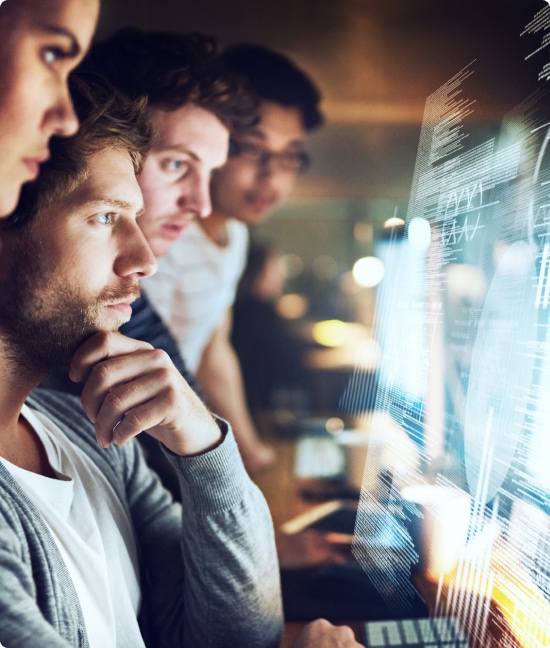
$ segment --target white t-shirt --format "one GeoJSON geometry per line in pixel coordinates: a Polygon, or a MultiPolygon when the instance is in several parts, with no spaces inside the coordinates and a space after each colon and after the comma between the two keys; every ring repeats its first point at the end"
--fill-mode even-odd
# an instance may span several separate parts
{"type": "Polygon", "coordinates": [[[24,405],[22,414],[37,433],[44,446],[49,462],[59,478],[53,479],[19,468],[4,459],[0,460],[36,507],[51,532],[69,572],[79,598],[91,648],[145,648],[137,621],[140,599],[138,560],[131,523],[114,490],[96,465],[45,416],[24,405]]]}
{"type": "Polygon", "coordinates": [[[245,266],[248,242],[248,229],[246,225],[230,218],[227,223],[228,245],[220,247],[209,238],[199,224],[194,222],[188,226],[180,239],[173,243],[167,255],[158,260],[158,273],[141,282],[150,301],[177,340],[181,354],[189,370],[194,374],[198,369],[203,351],[215,330],[222,324],[226,312],[233,304],[238,283],[245,266]]]}

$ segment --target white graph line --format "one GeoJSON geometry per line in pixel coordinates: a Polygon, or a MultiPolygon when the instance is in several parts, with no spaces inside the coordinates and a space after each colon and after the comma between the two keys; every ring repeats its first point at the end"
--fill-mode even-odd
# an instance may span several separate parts
{"type": "Polygon", "coordinates": [[[548,277],[548,273],[550,269],[549,257],[550,247],[548,243],[545,243],[543,250],[539,277],[538,280],[535,302],[535,308],[547,308],[549,303],[550,295],[550,282],[548,277]]]}

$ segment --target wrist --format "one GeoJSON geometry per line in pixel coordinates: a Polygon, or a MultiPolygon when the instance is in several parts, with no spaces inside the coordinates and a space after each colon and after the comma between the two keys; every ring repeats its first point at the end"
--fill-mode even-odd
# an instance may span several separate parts
{"type": "Polygon", "coordinates": [[[182,457],[192,457],[204,454],[218,447],[223,441],[225,434],[218,422],[213,416],[209,415],[209,421],[200,424],[199,429],[192,439],[187,438],[182,442],[169,442],[164,444],[173,454],[182,457]]]}

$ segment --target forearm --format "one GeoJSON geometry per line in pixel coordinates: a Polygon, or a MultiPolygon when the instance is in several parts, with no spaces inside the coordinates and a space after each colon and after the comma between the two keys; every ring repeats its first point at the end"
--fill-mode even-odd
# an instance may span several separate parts
{"type": "Polygon", "coordinates": [[[218,344],[215,350],[207,349],[204,354],[196,377],[209,405],[214,412],[231,423],[237,442],[241,445],[253,444],[258,442],[258,435],[248,409],[240,365],[235,352],[229,341],[226,341],[222,350],[222,344],[218,344]]]}
{"type": "Polygon", "coordinates": [[[148,491],[146,501],[139,505],[140,530],[148,566],[151,615],[155,620],[157,638],[165,645],[237,646],[265,648],[278,645],[282,628],[279,576],[271,521],[265,500],[249,479],[240,461],[233,437],[230,432],[220,446],[198,457],[178,457],[168,452],[169,459],[178,472],[182,493],[182,518],[174,514],[173,505],[166,507],[163,499],[155,501],[156,494],[148,491]]]}

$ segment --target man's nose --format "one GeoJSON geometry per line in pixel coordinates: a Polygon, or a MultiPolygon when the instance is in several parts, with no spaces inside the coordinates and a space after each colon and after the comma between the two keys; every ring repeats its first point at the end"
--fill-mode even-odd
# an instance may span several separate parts
{"type": "Polygon", "coordinates": [[[178,206],[182,209],[194,212],[201,218],[209,216],[212,210],[212,206],[210,192],[210,178],[209,174],[204,174],[195,178],[193,182],[184,187],[182,192],[178,200],[178,206]]]}
{"type": "Polygon", "coordinates": [[[144,235],[139,227],[136,223],[131,233],[128,233],[122,240],[121,248],[115,268],[116,273],[120,276],[134,276],[141,279],[153,275],[157,270],[158,266],[157,261],[144,235]]]}
{"type": "Polygon", "coordinates": [[[278,161],[271,156],[266,156],[256,164],[256,173],[259,178],[268,178],[273,176],[277,173],[278,169],[278,161]]]}

